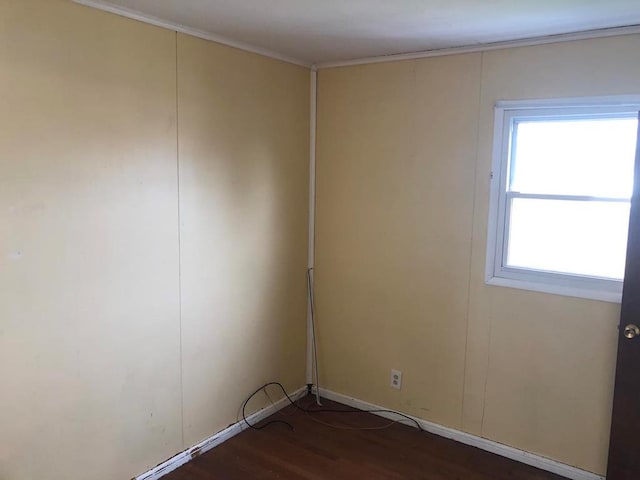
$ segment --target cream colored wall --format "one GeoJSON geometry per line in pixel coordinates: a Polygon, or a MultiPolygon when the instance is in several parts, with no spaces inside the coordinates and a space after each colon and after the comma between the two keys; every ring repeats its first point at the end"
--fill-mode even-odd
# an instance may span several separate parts
{"type": "Polygon", "coordinates": [[[599,473],[605,472],[613,383],[618,305],[484,285],[483,281],[493,126],[493,106],[496,100],[640,93],[640,35],[611,38],[381,64],[320,70],[319,85],[316,286],[321,382],[327,388],[599,473]],[[389,375],[392,368],[404,371],[402,391],[389,389],[389,375]]]}
{"type": "Polygon", "coordinates": [[[468,161],[475,156],[480,55],[464,55],[423,62],[390,63],[320,71],[317,166],[317,211],[316,284],[321,382],[328,388],[449,425],[458,425],[461,414],[464,371],[464,346],[465,340],[474,172],[468,161]],[[389,389],[389,375],[392,368],[403,370],[403,392],[389,389]]]}
{"type": "Polygon", "coordinates": [[[601,474],[605,473],[609,433],[619,313],[619,305],[487,286],[482,281],[486,243],[486,225],[492,130],[492,106],[497,99],[540,98],[626,94],[640,94],[640,35],[489,52],[483,55],[482,91],[478,155],[471,287],[464,417],[464,429],[513,445],[601,474]]]}
{"type": "MultiPolygon", "coordinates": [[[[0,9],[0,93],[4,114],[0,119],[0,376],[5,394],[0,395],[0,478],[96,479],[129,478],[235,421],[240,401],[257,385],[277,377],[291,389],[304,383],[304,344],[308,111],[308,70],[56,0],[1,0],[0,9]]],[[[640,36],[623,37],[320,71],[318,161],[317,304],[323,386],[600,473],[605,469],[618,305],[486,286],[483,282],[493,103],[498,99],[637,93],[640,88],[640,36]],[[404,370],[403,391],[387,387],[390,368],[404,370]]]]}
{"type": "Polygon", "coordinates": [[[244,397],[265,380],[282,379],[290,389],[304,384],[308,70],[204,42],[61,0],[0,0],[0,250],[0,480],[51,479],[108,480],[133,477],[236,420],[237,409],[244,397]]]}
{"type": "Polygon", "coordinates": [[[184,414],[185,444],[192,445],[236,419],[241,401],[260,385],[278,378],[290,391],[304,385],[306,322],[306,285],[309,112],[309,70],[183,35],[178,36],[178,79],[180,183],[184,414]]]}

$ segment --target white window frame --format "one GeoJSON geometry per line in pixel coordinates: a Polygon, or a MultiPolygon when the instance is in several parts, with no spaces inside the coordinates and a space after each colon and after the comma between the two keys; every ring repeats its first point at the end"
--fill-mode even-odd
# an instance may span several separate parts
{"type": "MultiPolygon", "coordinates": [[[[532,119],[589,118],[594,116],[632,114],[637,117],[640,106],[640,95],[617,96],[513,101],[497,101],[495,107],[493,157],[490,186],[490,196],[485,274],[485,282],[489,285],[529,290],[567,296],[592,299],[616,303],[621,303],[623,281],[618,280],[551,272],[546,272],[523,268],[506,267],[507,246],[506,237],[509,227],[508,196],[514,196],[530,198],[543,198],[545,195],[531,195],[507,193],[507,179],[511,149],[512,131],[515,120],[532,119]]],[[[554,194],[553,199],[562,199],[554,194]]]]}

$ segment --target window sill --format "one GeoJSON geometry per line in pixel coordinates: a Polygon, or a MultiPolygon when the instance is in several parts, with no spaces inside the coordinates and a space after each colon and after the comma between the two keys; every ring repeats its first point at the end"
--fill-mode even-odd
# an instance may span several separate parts
{"type": "Polygon", "coordinates": [[[562,285],[500,277],[491,277],[486,280],[486,284],[492,286],[505,287],[551,294],[565,296],[595,300],[613,303],[621,303],[623,293],[615,291],[600,290],[574,286],[562,285]]]}

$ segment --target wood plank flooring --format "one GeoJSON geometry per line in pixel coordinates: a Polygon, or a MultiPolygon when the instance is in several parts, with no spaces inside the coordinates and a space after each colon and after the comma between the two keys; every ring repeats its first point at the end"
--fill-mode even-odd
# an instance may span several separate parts
{"type": "MultiPolygon", "coordinates": [[[[310,415],[289,406],[263,422],[273,419],[283,419],[293,425],[294,431],[281,424],[272,425],[263,430],[247,430],[163,478],[167,480],[323,479],[340,480],[366,479],[465,480],[559,480],[563,478],[504,458],[496,455],[399,424],[383,429],[372,429],[387,425],[390,421],[370,414],[315,413],[310,415]],[[371,430],[353,430],[364,426],[371,430]]],[[[348,407],[325,400],[324,407],[352,410],[348,407]]],[[[304,397],[299,404],[315,408],[312,397],[304,397]]]]}

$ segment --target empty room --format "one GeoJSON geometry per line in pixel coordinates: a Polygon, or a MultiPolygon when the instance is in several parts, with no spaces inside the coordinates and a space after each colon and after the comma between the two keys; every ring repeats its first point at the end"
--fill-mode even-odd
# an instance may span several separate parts
{"type": "Polygon", "coordinates": [[[0,480],[352,480],[639,480],[640,474],[640,4],[639,0],[313,0],[0,0],[0,480]]]}

